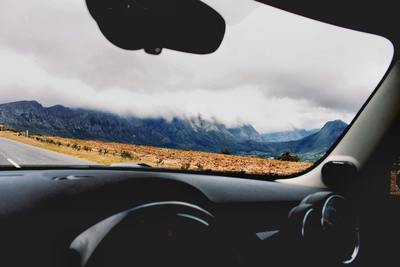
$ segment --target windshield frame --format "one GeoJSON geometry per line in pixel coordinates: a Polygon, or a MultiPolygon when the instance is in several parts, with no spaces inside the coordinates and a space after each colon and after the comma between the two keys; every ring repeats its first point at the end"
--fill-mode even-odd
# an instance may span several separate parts
{"type": "MultiPolygon", "coordinates": [[[[5,170],[21,170],[66,169],[85,169],[89,168],[110,169],[137,170],[144,171],[176,173],[183,173],[205,175],[222,176],[260,180],[264,180],[269,181],[295,178],[303,175],[311,171],[318,166],[327,158],[340,142],[353,125],[354,123],[373,97],[384,81],[394,65],[397,53],[396,47],[392,50],[394,51],[389,65],[384,75],[380,80],[376,87],[354,117],[340,136],[321,158],[316,161],[308,168],[300,172],[284,176],[267,174],[249,174],[241,172],[208,171],[194,170],[187,170],[163,168],[142,168],[120,167],[97,165],[55,165],[23,165],[18,169],[12,166],[0,166],[0,171],[5,170]]],[[[394,44],[389,41],[392,45],[394,44]]]]}

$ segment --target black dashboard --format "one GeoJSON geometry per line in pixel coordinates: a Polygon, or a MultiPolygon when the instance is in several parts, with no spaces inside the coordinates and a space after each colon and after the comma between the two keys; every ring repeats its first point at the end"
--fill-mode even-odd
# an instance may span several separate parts
{"type": "Polygon", "coordinates": [[[301,262],[318,265],[322,261],[327,265],[339,265],[351,263],[356,257],[359,247],[359,235],[357,221],[348,202],[341,196],[321,189],[273,182],[204,175],[120,169],[98,169],[71,168],[48,170],[23,170],[3,171],[0,176],[0,249],[4,252],[1,260],[11,266],[130,266],[134,265],[151,266],[161,265],[176,266],[262,266],[265,260],[283,266],[301,262]]]}

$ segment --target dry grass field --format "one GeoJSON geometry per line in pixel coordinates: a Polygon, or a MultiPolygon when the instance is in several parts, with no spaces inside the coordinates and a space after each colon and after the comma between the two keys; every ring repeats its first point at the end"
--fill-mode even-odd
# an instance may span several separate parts
{"type": "Polygon", "coordinates": [[[277,160],[246,156],[225,155],[216,153],[201,152],[136,145],[89,140],[73,139],[51,136],[46,136],[32,135],[28,137],[21,134],[8,131],[2,131],[0,136],[38,147],[62,153],[84,159],[97,163],[108,165],[114,163],[145,163],[153,167],[191,170],[225,172],[239,172],[249,174],[288,175],[302,172],[313,165],[309,163],[282,161],[277,160]]]}

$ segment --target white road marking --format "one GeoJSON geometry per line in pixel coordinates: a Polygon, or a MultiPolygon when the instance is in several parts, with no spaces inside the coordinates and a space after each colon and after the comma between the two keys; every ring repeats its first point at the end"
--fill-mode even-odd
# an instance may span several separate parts
{"type": "Polygon", "coordinates": [[[19,165],[11,159],[9,158],[6,159],[17,168],[21,168],[21,166],[19,165]]]}

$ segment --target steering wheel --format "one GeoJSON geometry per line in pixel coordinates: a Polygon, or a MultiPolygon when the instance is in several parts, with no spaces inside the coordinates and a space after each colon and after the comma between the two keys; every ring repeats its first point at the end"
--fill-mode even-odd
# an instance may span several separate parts
{"type": "Polygon", "coordinates": [[[214,218],[211,213],[193,204],[182,202],[167,201],[169,202],[155,202],[141,205],[112,216],[91,227],[80,235],[72,242],[71,247],[79,256],[81,266],[92,267],[115,266],[119,267],[130,266],[206,266],[215,265],[224,260],[221,256],[218,236],[213,227],[214,218]]]}

